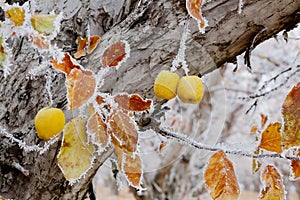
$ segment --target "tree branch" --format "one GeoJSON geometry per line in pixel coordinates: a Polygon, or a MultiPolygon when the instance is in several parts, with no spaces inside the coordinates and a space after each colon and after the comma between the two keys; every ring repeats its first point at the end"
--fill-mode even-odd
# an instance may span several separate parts
{"type": "Polygon", "coordinates": [[[193,140],[182,134],[173,132],[164,128],[157,128],[156,131],[161,135],[168,138],[172,139],[177,142],[183,144],[189,145],[198,149],[210,151],[214,152],[219,150],[223,150],[225,153],[229,154],[242,156],[254,158],[258,159],[265,158],[277,158],[289,160],[293,160],[300,161],[300,157],[295,156],[291,156],[283,154],[272,153],[268,154],[257,154],[240,150],[235,150],[227,149],[223,147],[213,146],[200,143],[193,140]]]}

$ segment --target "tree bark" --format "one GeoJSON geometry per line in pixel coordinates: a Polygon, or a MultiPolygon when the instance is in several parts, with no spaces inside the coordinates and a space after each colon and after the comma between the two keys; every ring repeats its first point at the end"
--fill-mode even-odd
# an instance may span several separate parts
{"type": "MultiPolygon", "coordinates": [[[[146,98],[155,99],[155,103],[161,103],[154,97],[152,85],[157,74],[163,69],[169,68],[178,51],[181,38],[184,28],[183,22],[189,21],[190,34],[186,43],[186,60],[189,66],[190,74],[206,74],[221,66],[226,62],[233,62],[236,56],[247,50],[251,51],[256,45],[284,30],[291,30],[300,20],[300,3],[296,0],[275,0],[245,1],[241,14],[238,13],[239,0],[215,0],[206,2],[202,7],[203,15],[207,20],[209,25],[206,29],[204,34],[200,33],[196,21],[187,15],[184,0],[123,0],[115,2],[109,0],[71,1],[59,1],[56,5],[54,1],[37,1],[38,12],[47,13],[53,10],[65,12],[65,18],[62,23],[61,31],[54,41],[66,51],[73,53],[76,46],[75,41],[78,35],[96,34],[102,37],[101,43],[92,55],[80,61],[83,65],[97,73],[101,66],[99,62],[104,48],[113,42],[119,40],[126,40],[130,45],[131,50],[129,59],[121,66],[119,70],[111,69],[106,77],[102,91],[114,94],[120,92],[137,93],[146,98]]],[[[93,177],[97,170],[113,152],[112,148],[100,155],[87,175],[77,183],[72,186],[65,180],[56,162],[56,158],[60,142],[55,143],[45,154],[41,155],[37,152],[26,152],[2,133],[0,144],[0,194],[6,198],[21,199],[84,199],[86,193],[93,177]],[[19,170],[16,163],[28,170],[29,175],[19,170]]],[[[41,71],[36,77],[30,77],[29,71],[41,63],[40,55],[30,47],[26,37],[13,41],[13,66],[12,73],[6,78],[0,73],[0,124],[9,132],[29,145],[44,144],[37,138],[33,123],[34,116],[40,108],[49,105],[49,96],[45,88],[49,70],[41,71]]],[[[66,90],[64,86],[64,76],[59,73],[54,73],[50,92],[53,94],[53,106],[66,110],[66,90]]],[[[75,113],[66,111],[70,120],[75,113]]]]}

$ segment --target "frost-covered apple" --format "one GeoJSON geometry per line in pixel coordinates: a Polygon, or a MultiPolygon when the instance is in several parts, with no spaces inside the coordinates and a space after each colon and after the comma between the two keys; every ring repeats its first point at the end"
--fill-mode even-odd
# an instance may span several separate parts
{"type": "Polygon", "coordinates": [[[204,87],[202,83],[202,80],[197,76],[183,76],[179,81],[177,88],[177,94],[180,100],[185,103],[196,104],[200,103],[204,94],[204,87]]]}
{"type": "Polygon", "coordinates": [[[176,90],[178,83],[179,79],[179,75],[170,71],[164,70],[162,70],[158,75],[156,78],[154,85],[154,92],[157,98],[167,99],[168,100],[174,98],[176,95],[176,90]]]}
{"type": "Polygon", "coordinates": [[[65,123],[65,116],[62,110],[57,108],[47,107],[45,107],[38,111],[38,112],[35,118],[34,123],[37,133],[38,137],[41,139],[48,140],[50,139],[63,130],[65,123]]]}

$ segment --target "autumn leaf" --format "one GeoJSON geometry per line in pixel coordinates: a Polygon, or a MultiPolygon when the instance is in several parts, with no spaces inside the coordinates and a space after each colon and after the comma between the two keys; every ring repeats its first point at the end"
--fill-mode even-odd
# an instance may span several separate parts
{"type": "Polygon", "coordinates": [[[263,129],[264,128],[266,123],[268,119],[268,116],[263,114],[260,114],[261,118],[261,128],[263,129]]]}
{"type": "Polygon", "coordinates": [[[186,7],[188,11],[189,15],[190,15],[199,22],[199,25],[201,29],[205,27],[205,22],[202,16],[201,12],[202,0],[186,0],[186,7]]]}
{"type": "Polygon", "coordinates": [[[91,115],[87,122],[87,131],[90,136],[91,136],[92,140],[93,143],[97,145],[100,149],[100,153],[102,151],[109,145],[110,137],[107,131],[107,127],[105,123],[97,112],[96,112],[92,115],[91,115]]]}
{"type": "Polygon", "coordinates": [[[122,170],[124,173],[130,185],[136,188],[140,188],[141,187],[142,171],[143,173],[142,166],[142,162],[139,155],[135,153],[131,153],[123,151],[123,159],[122,164],[123,168],[122,170]]]}
{"type": "Polygon", "coordinates": [[[119,147],[123,150],[129,152],[135,152],[137,151],[138,139],[138,132],[136,129],[135,123],[132,118],[130,118],[128,114],[125,113],[121,110],[114,110],[110,116],[109,118],[110,132],[114,145],[119,147]]]}
{"type": "Polygon", "coordinates": [[[95,36],[90,36],[90,42],[88,45],[88,38],[83,38],[80,36],[77,37],[78,45],[77,50],[74,54],[74,57],[77,59],[81,57],[86,56],[87,53],[90,54],[94,51],[101,39],[99,35],[98,37],[97,35],[95,36]]]}
{"type": "Polygon", "coordinates": [[[59,15],[45,15],[35,14],[31,16],[31,21],[33,28],[41,34],[45,35],[46,36],[51,35],[55,30],[55,22],[58,16],[59,15]]]}
{"type": "Polygon", "coordinates": [[[299,146],[300,144],[300,120],[299,122],[300,116],[300,82],[298,82],[291,90],[287,96],[282,106],[282,111],[284,122],[283,132],[281,138],[284,150],[294,146],[299,146]]]}
{"type": "Polygon", "coordinates": [[[261,181],[263,185],[263,189],[260,192],[259,199],[262,200],[280,200],[284,199],[285,194],[284,187],[281,175],[279,173],[275,167],[270,165],[267,165],[263,170],[261,174],[261,181]]]}
{"type": "MultiPolygon", "coordinates": [[[[258,159],[254,158],[252,160],[252,174],[255,174],[258,170],[259,172],[259,168],[260,169],[262,164],[261,163],[258,159]]],[[[259,154],[260,150],[258,147],[254,152],[255,154],[259,154]]]]}
{"type": "Polygon", "coordinates": [[[5,17],[9,18],[14,24],[16,26],[22,26],[25,20],[25,10],[22,8],[18,7],[14,7],[5,11],[5,17]]]}
{"type": "Polygon", "coordinates": [[[269,151],[280,153],[282,152],[281,141],[280,130],[282,125],[278,122],[271,124],[263,131],[261,141],[259,147],[269,151]]]}
{"type": "Polygon", "coordinates": [[[85,103],[92,97],[95,92],[96,84],[96,80],[93,72],[92,71],[83,69],[67,52],[61,62],[62,63],[58,63],[58,61],[54,60],[50,61],[55,69],[64,72],[66,75],[66,82],[65,82],[67,89],[68,94],[67,95],[69,103],[69,108],[72,110],[76,109],[83,105],[85,103]]]}
{"type": "Polygon", "coordinates": [[[71,181],[75,181],[82,177],[87,171],[91,167],[93,159],[94,147],[92,144],[88,144],[87,136],[86,131],[86,121],[83,117],[79,116],[79,117],[72,119],[65,127],[63,137],[62,146],[60,147],[60,151],[57,158],[58,164],[64,175],[67,180],[71,181]]]}
{"type": "MultiPolygon", "coordinates": [[[[291,160],[290,165],[290,180],[297,180],[300,176],[300,161],[295,160],[291,160]]],[[[298,147],[297,146],[294,150],[293,148],[293,154],[298,157],[300,157],[300,152],[298,147]]]]}
{"type": "Polygon", "coordinates": [[[105,49],[101,60],[103,68],[104,67],[116,67],[120,65],[120,63],[125,61],[129,56],[129,45],[123,41],[119,41],[114,43],[105,49]]]}
{"type": "Polygon", "coordinates": [[[205,183],[207,188],[210,192],[211,197],[215,200],[231,200],[238,199],[238,198],[240,191],[237,179],[235,173],[234,168],[231,162],[227,157],[225,153],[221,150],[219,150],[211,156],[208,163],[204,173],[204,177],[205,183]]]}
{"type": "Polygon", "coordinates": [[[7,51],[6,53],[4,46],[3,45],[3,39],[0,35],[0,66],[3,66],[5,62],[8,57],[7,51]]]}
{"type": "Polygon", "coordinates": [[[121,108],[131,111],[144,111],[150,109],[152,102],[152,100],[144,100],[137,94],[130,94],[132,95],[124,94],[118,94],[114,97],[114,101],[119,104],[117,105],[121,108]]]}
{"type": "Polygon", "coordinates": [[[48,49],[50,45],[50,42],[44,38],[40,35],[35,35],[31,34],[29,37],[29,38],[34,45],[40,49],[48,49]]]}

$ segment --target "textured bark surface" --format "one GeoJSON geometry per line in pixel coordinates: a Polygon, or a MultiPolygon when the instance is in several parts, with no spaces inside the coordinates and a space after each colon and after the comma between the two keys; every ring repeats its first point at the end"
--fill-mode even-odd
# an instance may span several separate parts
{"type": "MultiPolygon", "coordinates": [[[[131,49],[130,58],[122,65],[118,71],[111,69],[106,79],[103,91],[114,93],[122,92],[137,93],[148,98],[153,98],[153,91],[152,86],[155,77],[160,70],[168,68],[177,54],[184,26],[182,22],[189,21],[190,35],[187,41],[186,58],[192,74],[206,74],[227,62],[234,60],[235,56],[243,52],[248,48],[253,48],[261,42],[273,36],[281,30],[293,28],[299,21],[300,2],[296,0],[276,0],[244,1],[244,6],[240,15],[238,12],[239,0],[216,0],[208,1],[203,7],[203,13],[209,24],[204,35],[198,31],[196,20],[188,18],[184,0],[146,0],[142,1],[130,0],[101,0],[81,1],[77,0],[53,1],[44,1],[40,0],[36,10],[45,14],[53,10],[65,12],[60,33],[54,41],[66,51],[74,52],[76,36],[89,34],[87,28],[89,23],[91,34],[96,34],[102,36],[102,41],[94,53],[86,59],[81,60],[82,64],[96,72],[101,67],[99,63],[101,54],[106,46],[120,39],[128,41],[131,49]]],[[[83,199],[90,183],[99,166],[111,155],[113,149],[110,149],[98,158],[86,177],[76,184],[70,186],[63,176],[56,162],[56,156],[58,152],[59,142],[51,146],[49,151],[42,155],[36,152],[26,152],[5,136],[0,135],[0,194],[6,198],[21,199],[83,199]],[[29,176],[25,175],[15,167],[17,163],[29,171],[29,176]]],[[[47,72],[41,72],[39,76],[31,77],[29,71],[40,64],[39,55],[30,46],[25,37],[13,42],[13,70],[6,80],[0,71],[0,124],[9,132],[29,145],[44,144],[37,138],[33,124],[34,116],[40,108],[49,105],[49,95],[45,89],[47,72]]],[[[53,106],[66,109],[66,91],[64,85],[64,76],[57,72],[52,81],[53,106]]],[[[68,111],[68,119],[76,114],[68,111]]]]}

